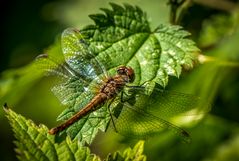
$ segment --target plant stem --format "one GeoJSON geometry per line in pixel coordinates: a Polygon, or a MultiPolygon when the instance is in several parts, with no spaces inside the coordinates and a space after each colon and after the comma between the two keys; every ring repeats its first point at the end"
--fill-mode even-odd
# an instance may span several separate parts
{"type": "Polygon", "coordinates": [[[183,4],[185,0],[181,0],[181,2],[178,2],[178,0],[169,0],[168,4],[170,5],[170,23],[172,24],[176,24],[177,12],[178,8],[183,4]]]}
{"type": "Polygon", "coordinates": [[[169,0],[168,4],[169,4],[171,8],[170,11],[170,23],[175,25],[180,24],[181,20],[183,16],[184,15],[191,4],[192,2],[192,0],[181,0],[179,3],[179,0],[169,0]]]}
{"type": "Polygon", "coordinates": [[[181,6],[179,9],[178,14],[176,21],[176,24],[180,24],[181,21],[183,17],[187,11],[188,9],[191,5],[193,1],[194,0],[185,0],[185,1],[181,6]]]}

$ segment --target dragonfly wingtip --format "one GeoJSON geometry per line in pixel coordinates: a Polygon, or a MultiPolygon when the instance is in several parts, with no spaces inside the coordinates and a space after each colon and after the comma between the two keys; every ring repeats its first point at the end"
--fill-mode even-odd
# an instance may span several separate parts
{"type": "Polygon", "coordinates": [[[191,143],[192,140],[190,134],[188,132],[184,131],[183,130],[182,134],[184,138],[184,142],[187,143],[191,143]]]}

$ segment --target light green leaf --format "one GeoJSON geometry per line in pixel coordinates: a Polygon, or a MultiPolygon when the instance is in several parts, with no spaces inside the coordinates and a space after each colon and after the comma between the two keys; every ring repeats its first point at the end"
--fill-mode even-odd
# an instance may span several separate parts
{"type": "MultiPolygon", "coordinates": [[[[60,140],[61,139],[56,137],[48,134],[48,128],[44,125],[37,126],[30,120],[28,120],[24,117],[16,113],[10,109],[5,109],[6,115],[13,129],[15,138],[18,139],[14,142],[17,147],[15,150],[17,154],[18,159],[21,160],[28,161],[26,160],[32,161],[36,160],[37,161],[48,161],[46,160],[53,161],[100,161],[99,157],[93,154],[91,154],[89,148],[81,146],[78,140],[72,141],[68,136],[66,139],[60,140]]],[[[120,157],[122,161],[135,160],[135,161],[146,160],[146,156],[142,155],[144,143],[143,141],[139,141],[133,149],[129,148],[125,150],[122,155],[120,152],[115,152],[112,157],[110,154],[106,160],[117,161],[120,157]]]]}
{"type": "Polygon", "coordinates": [[[108,155],[107,159],[105,160],[108,161],[123,161],[121,160],[130,161],[146,161],[146,157],[147,156],[143,155],[144,145],[144,141],[139,141],[134,147],[133,149],[129,148],[124,151],[123,153],[119,152],[117,152],[112,155],[108,155]]]}
{"type": "Polygon", "coordinates": [[[16,137],[17,141],[13,142],[16,144],[17,148],[16,150],[19,160],[40,161],[47,161],[45,160],[54,161],[93,161],[97,161],[101,160],[95,155],[90,154],[90,150],[86,147],[82,147],[78,141],[71,141],[69,137],[61,142],[55,142],[56,138],[53,136],[48,134],[48,128],[43,125],[38,126],[34,124],[31,120],[28,120],[22,116],[16,113],[10,109],[5,109],[6,114],[13,129],[15,137],[16,137]]]}

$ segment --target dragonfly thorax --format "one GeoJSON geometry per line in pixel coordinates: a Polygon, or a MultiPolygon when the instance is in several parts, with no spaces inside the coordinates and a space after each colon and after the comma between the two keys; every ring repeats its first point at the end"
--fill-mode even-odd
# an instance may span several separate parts
{"type": "Polygon", "coordinates": [[[130,67],[122,66],[118,68],[117,71],[118,75],[125,76],[127,77],[124,77],[128,80],[124,80],[128,83],[132,83],[134,81],[135,77],[134,70],[130,67]]]}
{"type": "Polygon", "coordinates": [[[124,66],[122,66],[117,69],[117,75],[116,75],[113,77],[108,78],[105,83],[102,87],[100,91],[100,93],[104,93],[107,97],[109,99],[114,97],[120,92],[121,92],[126,84],[134,81],[134,72],[132,68],[124,66]]]}

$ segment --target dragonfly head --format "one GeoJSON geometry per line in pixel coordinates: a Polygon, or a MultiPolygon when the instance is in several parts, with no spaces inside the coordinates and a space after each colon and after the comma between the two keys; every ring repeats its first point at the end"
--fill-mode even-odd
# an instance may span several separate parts
{"type": "Polygon", "coordinates": [[[118,74],[121,75],[127,76],[129,84],[130,83],[132,83],[134,81],[135,77],[134,70],[130,67],[122,66],[118,68],[117,71],[118,74]]]}

